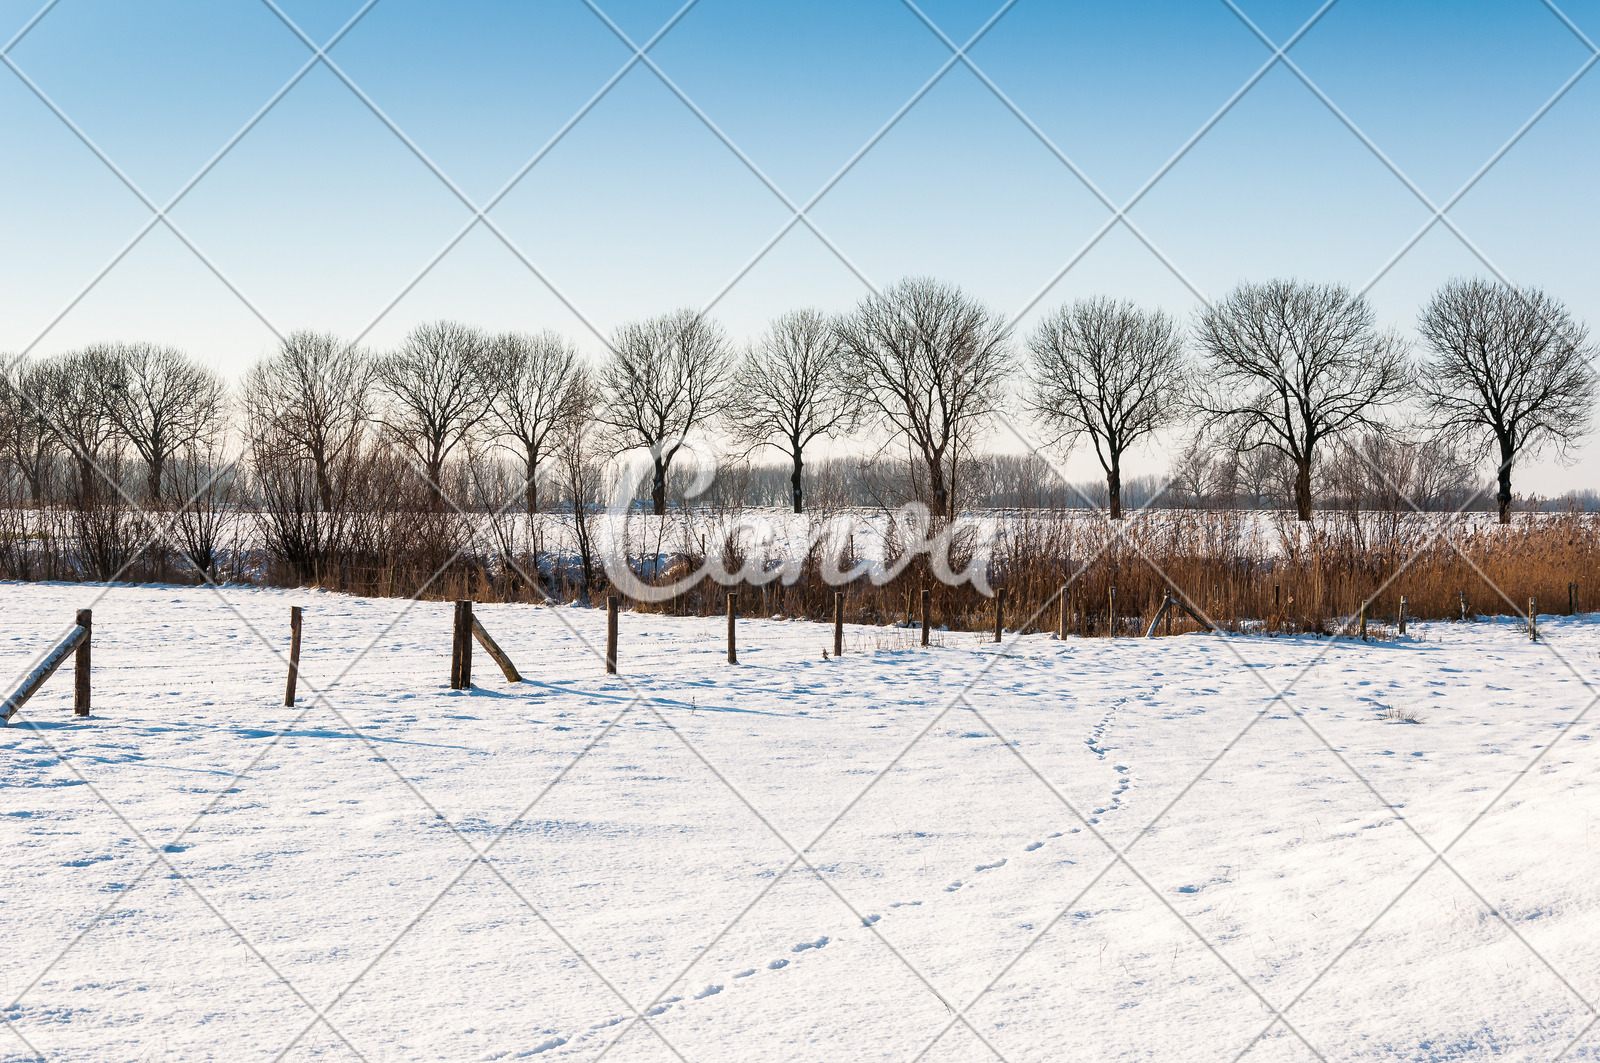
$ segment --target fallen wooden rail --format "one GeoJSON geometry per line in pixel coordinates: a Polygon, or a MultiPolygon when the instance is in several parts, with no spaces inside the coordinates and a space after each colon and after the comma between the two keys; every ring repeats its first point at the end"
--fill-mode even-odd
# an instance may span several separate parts
{"type": "Polygon", "coordinates": [[[1166,616],[1172,607],[1175,606],[1193,619],[1208,631],[1216,632],[1214,625],[1187,605],[1183,600],[1167,592],[1160,607],[1145,633],[1147,638],[1155,637],[1156,627],[1166,616]]]}
{"type": "Polygon", "coordinates": [[[89,715],[89,650],[91,634],[90,610],[80,610],[74,627],[24,678],[17,688],[0,705],[0,726],[4,726],[57,670],[70,654],[76,654],[74,707],[76,715],[85,716],[89,715]]]}

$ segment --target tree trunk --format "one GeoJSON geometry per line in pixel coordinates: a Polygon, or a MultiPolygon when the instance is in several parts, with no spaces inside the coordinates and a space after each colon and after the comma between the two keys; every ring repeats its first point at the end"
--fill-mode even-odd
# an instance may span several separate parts
{"type": "Polygon", "coordinates": [[[1498,474],[1498,491],[1497,495],[1499,524],[1508,525],[1511,521],[1512,492],[1511,485],[1512,462],[1514,457],[1514,449],[1508,441],[1501,439],[1500,444],[1501,459],[1498,474]]]}
{"type": "Polygon", "coordinates": [[[445,509],[446,501],[442,485],[442,470],[443,458],[429,459],[427,470],[431,503],[434,512],[441,512],[445,509]]]}
{"type": "Polygon", "coordinates": [[[538,456],[535,448],[530,445],[526,447],[526,479],[524,487],[525,503],[527,512],[531,517],[539,513],[536,477],[537,461],[538,456]]]}
{"type": "Polygon", "coordinates": [[[1108,496],[1110,516],[1112,520],[1122,520],[1123,513],[1121,495],[1120,462],[1114,457],[1107,475],[1108,496]]]}
{"type": "Polygon", "coordinates": [[[1297,509],[1297,519],[1302,522],[1312,521],[1311,463],[1309,459],[1296,461],[1297,469],[1294,490],[1297,509]]]}
{"type": "Polygon", "coordinates": [[[793,453],[793,467],[791,475],[791,488],[793,513],[800,514],[804,512],[802,479],[803,463],[801,451],[797,447],[793,453]]]}
{"type": "Polygon", "coordinates": [[[148,500],[152,507],[160,506],[161,492],[163,473],[163,462],[158,458],[149,463],[147,486],[148,500]]]}
{"type": "Polygon", "coordinates": [[[658,458],[654,464],[654,469],[652,487],[652,499],[654,516],[666,516],[666,483],[667,465],[658,458]]]}

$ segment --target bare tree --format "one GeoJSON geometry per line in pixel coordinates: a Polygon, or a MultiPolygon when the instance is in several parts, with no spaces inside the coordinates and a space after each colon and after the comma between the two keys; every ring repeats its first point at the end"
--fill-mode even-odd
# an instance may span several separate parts
{"type": "Polygon", "coordinates": [[[493,424],[523,460],[525,505],[529,516],[539,513],[537,478],[549,442],[559,435],[571,419],[587,412],[582,406],[588,393],[585,369],[573,344],[552,331],[535,335],[508,333],[494,337],[487,344],[484,372],[495,388],[490,411],[493,424]]]}
{"type": "Polygon", "coordinates": [[[845,369],[837,330],[819,310],[805,309],[777,317],[760,340],[747,351],[735,375],[728,414],[736,440],[751,447],[770,446],[783,451],[791,462],[791,500],[794,513],[803,513],[804,451],[813,441],[851,430],[857,420],[859,408],[845,384],[845,369]]]}
{"type": "Polygon", "coordinates": [[[1587,327],[1572,318],[1566,307],[1539,289],[1518,289],[1480,279],[1452,279],[1436,293],[1421,315],[1418,329],[1431,352],[1422,375],[1422,400],[1442,434],[1468,444],[1476,457],[1498,454],[1498,510],[1500,523],[1509,523],[1512,503],[1512,468],[1518,458],[1531,458],[1549,445],[1564,459],[1570,447],[1588,431],[1596,393],[1594,370],[1595,348],[1589,343],[1587,327]]]}
{"type": "Polygon", "coordinates": [[[864,299],[839,327],[840,344],[848,359],[847,377],[855,399],[865,408],[881,415],[896,435],[903,435],[923,464],[929,496],[936,515],[953,519],[956,510],[955,483],[957,466],[983,426],[983,420],[996,409],[1013,362],[1007,329],[1001,318],[955,286],[924,278],[912,278],[864,299]]]}
{"type": "Polygon", "coordinates": [[[570,505],[574,529],[574,542],[578,553],[583,599],[586,603],[596,583],[596,548],[593,523],[594,516],[601,504],[602,476],[594,446],[594,425],[583,418],[572,418],[563,422],[555,444],[555,458],[561,493],[565,495],[570,505]]]}
{"type": "Polygon", "coordinates": [[[1196,341],[1207,356],[1207,386],[1200,391],[1196,407],[1236,450],[1243,452],[1267,448],[1283,454],[1295,467],[1294,497],[1299,521],[1312,520],[1312,473],[1323,444],[1352,429],[1384,427],[1378,417],[1383,408],[1403,400],[1412,380],[1406,345],[1395,333],[1376,330],[1370,304],[1343,287],[1277,279],[1263,284],[1241,284],[1227,298],[1200,313],[1196,341]]]}
{"type": "Polygon", "coordinates": [[[147,472],[146,496],[151,505],[162,501],[162,473],[169,459],[178,452],[214,438],[221,431],[227,390],[219,376],[176,349],[147,343],[113,344],[104,349],[117,368],[107,390],[107,412],[118,430],[143,459],[147,472]]]}
{"type": "Polygon", "coordinates": [[[1176,321],[1161,311],[1140,311],[1134,304],[1102,298],[1080,300],[1043,318],[1030,340],[1032,371],[1031,409],[1068,444],[1087,435],[1105,474],[1111,519],[1122,518],[1122,456],[1130,447],[1173,422],[1185,390],[1184,342],[1176,321]]]}
{"type": "Polygon", "coordinates": [[[170,456],[171,467],[164,480],[170,506],[175,513],[174,530],[183,554],[199,571],[203,579],[214,582],[222,542],[227,531],[233,508],[240,498],[243,474],[227,454],[220,434],[198,436],[170,456]]]}
{"type": "Polygon", "coordinates": [[[424,468],[435,508],[443,508],[443,466],[451,451],[488,415],[493,391],[485,367],[486,342],[479,331],[455,322],[441,321],[418,326],[409,334],[400,349],[380,360],[375,373],[390,401],[384,421],[391,434],[424,468]]]}
{"type": "Polygon", "coordinates": [[[598,375],[602,398],[595,419],[610,432],[614,448],[644,447],[653,457],[652,500],[655,515],[666,513],[667,477],[672,463],[690,432],[723,411],[731,356],[730,344],[719,324],[694,311],[686,309],[618,328],[612,340],[612,355],[598,375]]]}
{"type": "Polygon", "coordinates": [[[8,360],[0,368],[0,418],[6,454],[27,483],[30,504],[36,507],[42,504],[45,481],[60,444],[47,416],[49,398],[50,373],[40,362],[18,358],[8,360]]]}
{"type": "Polygon", "coordinates": [[[119,374],[119,366],[107,346],[92,346],[52,357],[43,363],[42,392],[46,401],[44,416],[59,443],[72,454],[77,472],[76,490],[80,501],[114,488],[107,464],[118,448],[116,426],[110,414],[109,395],[119,374]]]}
{"type": "Polygon", "coordinates": [[[341,510],[349,488],[347,470],[361,447],[368,412],[372,382],[372,361],[364,350],[347,345],[330,334],[299,331],[290,334],[276,353],[251,369],[242,386],[242,398],[253,447],[261,454],[271,453],[275,460],[304,459],[309,462],[315,496],[323,513],[332,514],[341,510]]]}

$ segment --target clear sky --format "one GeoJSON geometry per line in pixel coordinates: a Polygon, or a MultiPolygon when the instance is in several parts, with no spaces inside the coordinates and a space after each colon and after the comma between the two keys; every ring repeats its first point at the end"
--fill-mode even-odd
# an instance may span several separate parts
{"type": "MultiPolygon", "coordinates": [[[[735,337],[750,335],[779,310],[804,305],[844,310],[864,293],[861,275],[879,286],[911,273],[952,279],[1028,327],[1036,310],[1090,292],[1124,297],[1185,315],[1241,280],[1286,275],[1365,286],[1432,214],[1285,64],[1274,65],[1127,213],[1159,255],[1118,223],[1034,304],[1035,297],[1112,215],[1093,188],[1119,206],[1142,187],[1269,59],[1273,52],[1225,2],[1134,3],[1019,0],[996,17],[999,2],[698,0],[648,53],[699,114],[641,62],[552,145],[552,140],[634,56],[618,31],[642,46],[682,9],[675,0],[426,3],[376,0],[328,53],[342,72],[460,192],[454,191],[332,71],[316,63],[171,210],[171,220],[238,293],[160,223],[62,315],[153,214],[10,68],[1,69],[0,349],[45,354],[103,338],[149,339],[183,346],[233,376],[273,346],[273,329],[324,328],[383,347],[419,320],[448,315],[495,329],[560,329],[597,357],[602,333],[627,319],[709,301],[735,337]],[[953,64],[807,213],[764,256],[750,263],[806,203],[947,65],[953,51],[917,13],[959,45],[993,19],[969,57],[1021,118],[972,70],[953,64]],[[545,153],[487,214],[421,280],[419,275],[482,207],[541,150],[545,153]]],[[[1408,3],[1340,0],[1286,54],[1435,205],[1444,203],[1591,58],[1600,33],[1600,0],[1408,3]]],[[[134,3],[58,0],[6,54],[154,204],[165,204],[308,62],[313,52],[268,4],[251,0],[134,3]]],[[[1494,266],[1519,283],[1540,285],[1600,326],[1600,72],[1592,68],[1450,209],[1449,218],[1494,266]]],[[[1441,223],[1370,287],[1382,321],[1410,332],[1419,306],[1443,279],[1490,269],[1441,223]]],[[[356,15],[361,3],[276,0],[284,15],[320,46],[356,15]]],[[[1235,0],[1264,36],[1280,45],[1316,13],[1318,3],[1235,0]]],[[[1528,489],[1600,488],[1600,444],[1572,469],[1545,464],[1518,480],[1528,489]]],[[[34,0],[0,0],[0,41],[10,41],[40,10],[34,0]]]]}

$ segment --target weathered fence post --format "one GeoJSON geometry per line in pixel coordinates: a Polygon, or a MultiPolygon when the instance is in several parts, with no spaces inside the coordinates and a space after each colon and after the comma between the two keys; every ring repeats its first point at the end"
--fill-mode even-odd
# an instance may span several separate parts
{"type": "Polygon", "coordinates": [[[472,601],[467,599],[456,600],[455,610],[451,678],[451,689],[471,689],[472,630],[472,601]]]}
{"type": "Polygon", "coordinates": [[[1068,588],[1064,585],[1060,590],[1058,629],[1057,640],[1063,640],[1067,637],[1068,625],[1068,588]]]}
{"type": "Polygon", "coordinates": [[[1117,633],[1117,611],[1116,590],[1115,586],[1110,586],[1108,596],[1108,637],[1114,638],[1117,633]]]}
{"type": "Polygon", "coordinates": [[[1538,637],[1538,633],[1536,623],[1536,598],[1530,596],[1528,606],[1528,632],[1530,639],[1536,641],[1538,637]]]}
{"type": "Polygon", "coordinates": [[[1281,588],[1279,584],[1274,584],[1274,606],[1275,610],[1281,608],[1281,588]]]}
{"type": "Polygon", "coordinates": [[[925,647],[930,644],[930,626],[931,592],[925,586],[921,591],[921,645],[925,647]]]}
{"type": "Polygon", "coordinates": [[[1368,637],[1367,622],[1367,601],[1362,601],[1359,606],[1358,612],[1359,620],[1359,636],[1363,641],[1367,641],[1368,637]]]}
{"type": "Polygon", "coordinates": [[[618,648],[618,622],[619,600],[618,596],[607,596],[607,629],[606,670],[607,674],[615,674],[617,670],[618,648]]]}
{"type": "Polygon", "coordinates": [[[996,644],[1002,641],[1003,625],[1003,617],[1006,593],[1006,589],[1002,587],[996,590],[993,639],[996,644]]]}
{"type": "Polygon", "coordinates": [[[91,680],[92,609],[79,609],[76,615],[76,624],[84,629],[85,636],[76,648],[75,659],[74,710],[77,716],[89,717],[91,708],[91,680]]]}
{"type": "Polygon", "coordinates": [[[1402,595],[1400,599],[1398,622],[1398,632],[1403,637],[1407,632],[1407,607],[1408,603],[1406,595],[1402,595]]]}
{"type": "Polygon", "coordinates": [[[295,703],[302,635],[302,608],[298,606],[291,606],[291,642],[289,654],[288,676],[284,703],[285,707],[292,707],[295,703]]]}
{"type": "Polygon", "coordinates": [[[1168,620],[1168,630],[1170,634],[1170,610],[1172,602],[1170,591],[1164,591],[1162,602],[1147,629],[1145,637],[1150,638],[1155,637],[1156,628],[1162,621],[1164,617],[1168,620]]]}
{"type": "Polygon", "coordinates": [[[834,654],[836,658],[842,656],[844,612],[844,592],[835,592],[834,601],[834,654]]]}
{"type": "Polygon", "coordinates": [[[736,635],[736,612],[738,593],[737,589],[730,589],[727,595],[726,602],[727,628],[727,660],[729,664],[737,664],[736,635]]]}

